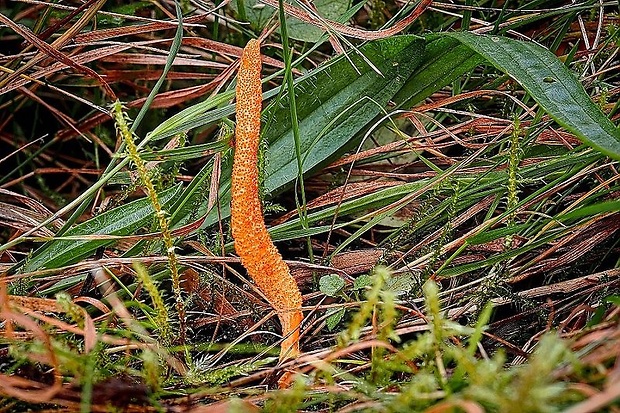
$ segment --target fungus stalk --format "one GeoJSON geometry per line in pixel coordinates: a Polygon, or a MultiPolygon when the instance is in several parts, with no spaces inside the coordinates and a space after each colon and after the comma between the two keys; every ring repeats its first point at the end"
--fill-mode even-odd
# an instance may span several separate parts
{"type": "Polygon", "coordinates": [[[235,241],[235,249],[248,273],[276,311],[281,324],[284,340],[281,345],[280,360],[299,356],[299,327],[303,318],[301,310],[302,300],[300,290],[267,231],[263,216],[258,184],[258,152],[260,133],[260,116],[262,100],[262,93],[260,76],[261,66],[260,45],[257,40],[250,40],[243,52],[238,77],[236,91],[236,136],[235,151],[231,184],[232,188],[231,218],[232,234],[235,241]]]}

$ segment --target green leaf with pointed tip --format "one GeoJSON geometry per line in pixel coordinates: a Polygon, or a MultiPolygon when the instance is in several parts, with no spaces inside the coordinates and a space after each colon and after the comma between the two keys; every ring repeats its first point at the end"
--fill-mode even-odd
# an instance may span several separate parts
{"type": "MultiPolygon", "coordinates": [[[[99,234],[104,235],[115,235],[119,236],[132,235],[140,228],[151,223],[154,216],[154,210],[149,198],[142,198],[110,210],[77,225],[62,235],[68,237],[90,236],[99,234]]],[[[44,269],[56,268],[77,262],[93,253],[96,249],[113,244],[116,240],[84,238],[85,239],[60,239],[47,242],[34,252],[33,256],[27,260],[22,269],[23,273],[44,269]]],[[[164,210],[174,201],[180,192],[181,186],[177,185],[159,194],[159,200],[164,210]]]]}
{"type": "Polygon", "coordinates": [[[620,212],[620,200],[608,200],[597,203],[579,208],[562,215],[556,218],[563,222],[584,217],[588,217],[592,216],[606,213],[611,212],[620,212]]]}
{"type": "Polygon", "coordinates": [[[154,130],[147,134],[146,138],[150,141],[157,141],[177,134],[186,132],[190,129],[201,127],[220,120],[234,113],[234,105],[229,105],[218,107],[230,101],[234,96],[234,89],[212,96],[197,104],[191,106],[174,115],[157,126],[154,130]]]}
{"type": "MultiPolygon", "coordinates": [[[[349,51],[347,55],[340,55],[296,81],[295,85],[304,172],[311,172],[325,165],[359,142],[360,132],[375,122],[376,117],[382,114],[392,98],[400,89],[420,62],[424,48],[424,40],[416,36],[397,36],[368,43],[356,50],[349,51]]],[[[267,123],[263,133],[270,145],[266,153],[264,186],[271,195],[280,192],[293,183],[297,176],[297,164],[287,96],[283,94],[279,100],[271,103],[262,114],[267,123]]],[[[219,217],[225,218],[229,215],[231,158],[224,161],[219,197],[221,206],[219,217]]],[[[213,224],[218,218],[218,211],[213,209],[206,218],[203,227],[213,224]]],[[[198,216],[206,212],[206,206],[201,204],[198,216]]]]}
{"type": "Polygon", "coordinates": [[[574,134],[583,142],[608,156],[620,160],[620,131],[592,101],[581,84],[564,64],[551,52],[532,42],[525,42],[499,36],[479,35],[466,32],[458,32],[445,34],[465,45],[483,57],[491,64],[517,81],[556,122],[574,134]]]}
{"type": "MultiPolygon", "coordinates": [[[[358,50],[367,59],[352,51],[348,54],[348,58],[338,57],[325,69],[295,86],[304,165],[304,173],[313,170],[336,158],[357,142],[353,138],[381,113],[391,99],[401,88],[420,62],[424,48],[424,40],[415,36],[396,36],[368,43],[358,50]],[[366,62],[371,61],[380,74],[366,62]]],[[[266,189],[272,193],[280,191],[296,177],[297,170],[292,129],[290,122],[290,112],[287,106],[288,99],[286,95],[266,108],[264,115],[268,125],[264,133],[270,143],[266,163],[266,189]]]]}
{"type": "MultiPolygon", "coordinates": [[[[276,13],[277,9],[264,4],[258,0],[244,0],[242,3],[244,7],[244,17],[249,22],[251,27],[257,32],[263,30],[272,20],[276,13]]],[[[349,10],[350,0],[314,0],[312,5],[320,18],[345,22],[349,10]]],[[[314,43],[320,40],[324,33],[323,29],[314,25],[310,24],[289,16],[286,20],[289,36],[294,39],[306,42],[314,43]]],[[[236,13],[238,18],[243,17],[239,11],[240,1],[231,1],[229,4],[230,8],[236,13]]],[[[285,0],[285,2],[299,8],[308,8],[304,4],[300,4],[299,0],[285,0]]]]}

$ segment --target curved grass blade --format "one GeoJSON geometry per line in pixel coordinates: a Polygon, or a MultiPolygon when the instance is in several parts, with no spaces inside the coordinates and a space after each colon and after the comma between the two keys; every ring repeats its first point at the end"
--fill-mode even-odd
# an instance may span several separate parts
{"type": "MultiPolygon", "coordinates": [[[[191,106],[174,115],[159,125],[152,131],[147,134],[147,139],[152,142],[185,132],[191,129],[200,127],[217,121],[234,113],[234,105],[219,106],[228,103],[234,96],[234,90],[230,90],[210,97],[199,103],[191,106]]],[[[266,97],[264,93],[263,97],[266,97]]]]}
{"type": "Polygon", "coordinates": [[[492,65],[514,78],[558,124],[574,134],[583,142],[610,157],[620,160],[620,131],[592,101],[580,83],[565,65],[551,52],[533,43],[520,41],[498,36],[478,35],[466,32],[444,34],[462,43],[483,57],[492,65]]]}

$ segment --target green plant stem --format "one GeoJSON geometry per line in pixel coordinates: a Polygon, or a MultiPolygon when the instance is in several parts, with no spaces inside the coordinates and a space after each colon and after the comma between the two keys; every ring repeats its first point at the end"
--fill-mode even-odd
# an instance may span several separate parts
{"type": "MultiPolygon", "coordinates": [[[[285,63],[285,79],[287,86],[291,117],[291,124],[295,145],[295,150],[298,168],[298,177],[301,199],[301,206],[299,204],[296,196],[296,202],[301,223],[304,229],[308,229],[307,214],[307,203],[306,199],[303,175],[303,159],[301,151],[301,141],[295,96],[294,81],[292,74],[292,54],[289,46],[286,19],[284,9],[283,0],[279,0],[279,17],[284,59],[285,63]]],[[[307,237],[307,244],[310,261],[313,262],[313,252],[310,237],[307,237]]]]}
{"type": "Polygon", "coordinates": [[[169,269],[171,273],[172,285],[176,303],[176,307],[180,325],[179,340],[183,345],[186,340],[186,335],[185,308],[181,293],[180,280],[180,276],[178,272],[178,261],[174,249],[174,245],[165,211],[161,207],[155,188],[149,176],[143,160],[139,155],[137,147],[133,139],[132,134],[128,126],[121,104],[118,100],[113,106],[113,113],[119,132],[123,138],[127,149],[128,155],[131,160],[135,164],[140,178],[152,203],[162,234],[162,236],[168,260],[169,269]]]}

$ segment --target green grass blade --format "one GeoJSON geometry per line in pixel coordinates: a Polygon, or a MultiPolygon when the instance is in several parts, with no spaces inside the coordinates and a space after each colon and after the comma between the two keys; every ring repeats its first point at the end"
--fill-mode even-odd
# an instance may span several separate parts
{"type": "MultiPolygon", "coordinates": [[[[280,28],[285,66],[285,82],[287,87],[291,124],[295,146],[295,154],[297,161],[297,182],[301,199],[300,201],[295,195],[295,199],[299,215],[303,226],[306,230],[308,227],[306,219],[307,211],[307,205],[304,182],[303,169],[303,159],[301,151],[301,140],[294,87],[295,87],[292,72],[292,52],[290,48],[287,27],[287,23],[283,0],[279,0],[279,12],[280,28]]],[[[308,236],[307,241],[308,251],[312,262],[312,248],[310,239],[308,236]]]]}
{"type": "Polygon", "coordinates": [[[581,218],[588,217],[600,214],[620,212],[620,200],[609,200],[607,201],[603,201],[592,205],[588,205],[574,210],[570,212],[564,214],[558,217],[560,221],[564,222],[581,218]]]}
{"type": "Polygon", "coordinates": [[[409,108],[425,99],[433,93],[450,84],[464,74],[474,69],[483,59],[466,46],[453,39],[445,37],[441,38],[429,37],[420,64],[413,73],[399,92],[394,96],[393,101],[403,108],[409,108]]]}
{"type": "Polygon", "coordinates": [[[463,32],[445,34],[467,46],[482,56],[491,64],[516,80],[556,122],[574,134],[583,142],[612,158],[620,160],[620,131],[592,101],[580,83],[570,71],[557,57],[547,50],[533,43],[520,41],[498,36],[477,35],[463,32]]]}
{"type": "Polygon", "coordinates": [[[159,150],[146,150],[140,153],[142,159],[146,161],[166,161],[183,162],[194,159],[200,158],[204,158],[218,152],[224,152],[229,146],[229,139],[217,141],[171,149],[159,150]]]}

